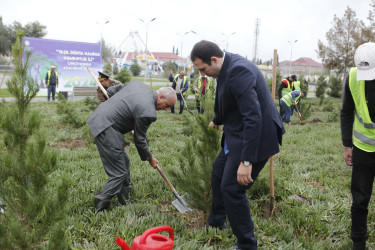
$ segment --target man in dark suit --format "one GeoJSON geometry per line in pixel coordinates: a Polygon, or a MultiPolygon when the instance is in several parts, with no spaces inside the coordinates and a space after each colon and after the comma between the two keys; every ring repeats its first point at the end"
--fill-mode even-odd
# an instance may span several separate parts
{"type": "Polygon", "coordinates": [[[222,149],[213,165],[212,176],[212,186],[213,200],[212,209],[208,221],[208,226],[221,229],[226,228],[226,215],[237,239],[236,249],[257,249],[257,240],[254,234],[254,228],[249,208],[249,202],[246,196],[246,190],[250,188],[267,161],[269,157],[279,152],[279,143],[281,146],[282,135],[285,131],[282,122],[264,78],[257,66],[241,56],[223,51],[214,43],[204,40],[195,44],[191,53],[191,60],[201,75],[207,75],[216,78],[217,86],[213,121],[209,125],[218,129],[220,125],[223,125],[222,149]]]}
{"type": "Polygon", "coordinates": [[[134,142],[140,156],[143,161],[147,160],[151,166],[155,168],[159,161],[152,156],[149,150],[146,137],[147,131],[151,123],[157,120],[156,110],[167,110],[176,103],[176,95],[174,90],[170,87],[164,87],[156,91],[150,90],[146,85],[139,81],[134,81],[108,88],[108,95],[110,98],[99,106],[88,119],[88,124],[96,144],[105,170],[108,176],[108,180],[102,192],[96,194],[95,199],[95,207],[97,211],[101,211],[109,207],[113,196],[118,195],[119,204],[126,205],[130,197],[130,192],[132,188],[130,180],[129,158],[124,149],[125,145],[123,134],[134,130],[134,142]]]}

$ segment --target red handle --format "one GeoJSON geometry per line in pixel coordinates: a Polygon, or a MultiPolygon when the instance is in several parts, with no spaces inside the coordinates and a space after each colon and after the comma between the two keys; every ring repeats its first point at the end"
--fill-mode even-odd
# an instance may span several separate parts
{"type": "Polygon", "coordinates": [[[152,228],[145,231],[142,235],[139,243],[140,245],[144,245],[146,243],[146,239],[152,234],[158,233],[162,232],[167,231],[169,235],[169,237],[173,242],[174,238],[174,232],[172,228],[170,226],[166,225],[167,226],[161,226],[152,228]]]}
{"type": "Polygon", "coordinates": [[[119,237],[116,239],[116,243],[123,249],[121,250],[131,250],[131,249],[127,243],[122,239],[119,237]]]}

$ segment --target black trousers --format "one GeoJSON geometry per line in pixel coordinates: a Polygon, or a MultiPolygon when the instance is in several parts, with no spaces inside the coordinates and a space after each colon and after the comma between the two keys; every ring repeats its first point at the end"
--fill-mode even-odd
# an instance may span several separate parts
{"type": "MultiPolygon", "coordinates": [[[[223,225],[227,216],[233,232],[237,239],[237,245],[242,249],[257,249],[257,240],[254,234],[254,227],[249,207],[249,201],[246,195],[246,190],[250,188],[254,184],[252,183],[246,186],[240,185],[237,180],[237,170],[240,163],[233,162],[229,154],[226,156],[223,149],[217,157],[213,166],[212,175],[212,190],[213,198],[212,209],[208,221],[209,225],[217,227],[223,225]]],[[[268,160],[262,162],[253,164],[252,173],[251,175],[254,182],[268,160]]]]}
{"type": "MultiPolygon", "coordinates": [[[[180,104],[180,109],[179,114],[183,114],[182,113],[184,109],[184,99],[186,100],[186,95],[182,96],[185,98],[183,99],[181,96],[181,94],[177,94],[177,99],[180,104]]],[[[174,106],[171,106],[171,113],[175,113],[175,109],[174,106]]]]}
{"type": "Polygon", "coordinates": [[[368,207],[370,200],[374,181],[375,171],[375,152],[366,152],[354,146],[353,151],[353,165],[351,186],[351,190],[353,201],[351,208],[352,224],[351,233],[351,237],[353,241],[366,241],[369,236],[367,230],[367,225],[368,207]]]}

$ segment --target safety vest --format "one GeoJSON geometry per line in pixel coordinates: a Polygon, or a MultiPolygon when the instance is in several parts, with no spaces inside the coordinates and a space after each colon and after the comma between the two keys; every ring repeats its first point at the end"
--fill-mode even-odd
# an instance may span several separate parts
{"type": "Polygon", "coordinates": [[[288,85],[287,83],[287,88],[283,88],[282,91],[282,96],[288,95],[287,94],[292,92],[293,90],[292,91],[293,86],[293,82],[291,83],[291,87],[288,80],[286,79],[281,80],[284,81],[284,80],[287,81],[288,85]]]}
{"type": "MultiPolygon", "coordinates": [[[[49,70],[48,73],[48,78],[47,85],[49,85],[51,73],[51,70],[49,70]]],[[[58,75],[56,71],[55,70],[56,78],[56,85],[59,85],[57,84],[58,82],[58,75]]]]}
{"type": "MultiPolygon", "coordinates": [[[[211,82],[211,79],[210,78],[206,78],[207,82],[206,83],[205,92],[206,94],[209,90],[211,82]]],[[[198,80],[197,88],[202,91],[202,79],[200,76],[198,80]]],[[[201,95],[201,93],[196,92],[195,95],[197,96],[201,95]]]]}
{"type": "MultiPolygon", "coordinates": [[[[290,107],[293,103],[292,93],[292,92],[285,95],[282,97],[282,101],[290,107]]],[[[295,100],[297,104],[298,103],[301,95],[301,92],[299,92],[299,94],[296,98],[295,100]]]]}
{"type": "MultiPolygon", "coordinates": [[[[187,86],[185,86],[187,81],[187,77],[185,76],[184,75],[182,86],[185,87],[187,86]]],[[[174,80],[176,83],[177,86],[177,81],[176,80],[180,75],[181,74],[177,74],[174,78],[174,80]]],[[[182,92],[182,89],[181,90],[182,92]]]]}
{"type": "Polygon", "coordinates": [[[301,90],[300,83],[301,85],[300,81],[297,81],[293,82],[294,89],[297,90],[301,90]]]}
{"type": "Polygon", "coordinates": [[[367,152],[375,152],[375,123],[371,119],[369,113],[365,95],[365,81],[356,81],[357,68],[353,67],[350,71],[349,78],[349,85],[350,89],[355,105],[354,135],[353,140],[354,145],[360,149],[367,152]]]}

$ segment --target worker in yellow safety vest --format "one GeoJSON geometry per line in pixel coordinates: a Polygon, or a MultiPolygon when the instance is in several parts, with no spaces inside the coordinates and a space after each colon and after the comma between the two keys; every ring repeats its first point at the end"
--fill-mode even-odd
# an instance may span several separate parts
{"type": "Polygon", "coordinates": [[[351,238],[353,242],[353,249],[366,249],[366,242],[369,236],[367,229],[368,206],[370,201],[375,175],[375,43],[368,42],[358,47],[355,53],[354,59],[356,67],[351,68],[350,72],[346,79],[343,94],[343,100],[340,117],[341,125],[341,135],[344,148],[344,158],[347,165],[352,167],[351,190],[352,195],[351,216],[352,220],[351,233],[351,238]]]}
{"type": "Polygon", "coordinates": [[[50,101],[50,98],[52,92],[52,100],[55,101],[56,86],[57,88],[58,86],[58,74],[55,69],[55,66],[51,66],[50,70],[47,73],[45,79],[46,85],[48,89],[48,101],[50,101]]]}
{"type": "Polygon", "coordinates": [[[287,77],[281,81],[281,83],[278,89],[279,102],[280,106],[280,116],[283,116],[285,111],[283,109],[280,103],[283,96],[292,92],[295,90],[294,87],[294,82],[297,81],[297,77],[296,75],[292,75],[288,77],[287,77]]]}
{"type": "Polygon", "coordinates": [[[194,93],[195,91],[196,107],[199,113],[204,113],[204,109],[201,106],[201,100],[202,102],[205,96],[208,91],[213,90],[214,87],[212,83],[212,79],[211,77],[203,76],[199,76],[195,81],[193,87],[194,93]]]}

